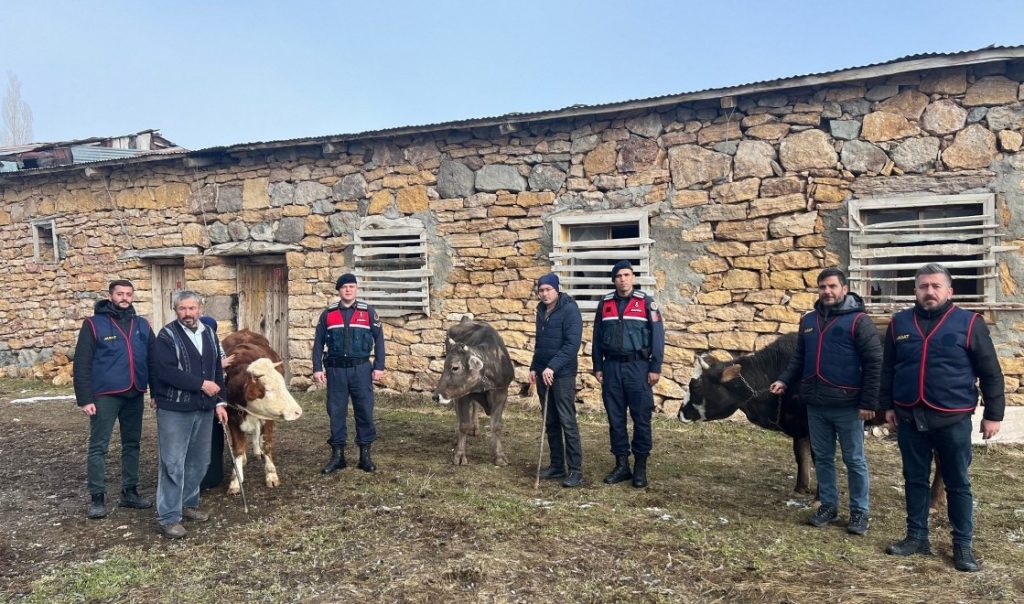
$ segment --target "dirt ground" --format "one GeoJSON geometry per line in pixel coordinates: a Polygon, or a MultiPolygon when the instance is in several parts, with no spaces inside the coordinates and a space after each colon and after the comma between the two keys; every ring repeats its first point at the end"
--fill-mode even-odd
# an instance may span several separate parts
{"type": "MultiPolygon", "coordinates": [[[[986,569],[975,575],[953,572],[944,514],[933,514],[936,556],[896,560],[881,553],[886,543],[903,536],[902,493],[898,455],[892,442],[871,441],[873,518],[868,538],[851,538],[838,526],[819,532],[804,526],[812,501],[792,494],[793,472],[789,443],[779,436],[735,422],[686,426],[667,419],[656,422],[656,456],[652,458],[651,487],[643,491],[599,483],[609,461],[604,417],[583,417],[586,484],[572,491],[549,483],[534,491],[539,424],[536,411],[510,408],[506,444],[511,464],[501,469],[488,463],[487,435],[470,442],[470,467],[452,466],[453,413],[421,399],[378,397],[378,473],[370,476],[351,467],[325,479],[316,472],[327,456],[322,392],[299,395],[307,415],[280,428],[276,458],[283,486],[266,489],[260,464],[250,461],[246,483],[250,514],[221,488],[204,494],[202,506],[214,514],[209,524],[188,524],[189,537],[173,543],[158,536],[153,510],[114,508],[106,519],[86,520],[85,467],[87,420],[70,401],[9,402],[39,394],[69,394],[41,382],[0,380],[0,601],[35,602],[333,602],[345,600],[413,602],[462,601],[497,602],[1024,602],[1024,471],[1024,450],[1014,446],[978,449],[972,471],[978,508],[978,548],[986,569]]],[[[155,493],[156,459],[155,417],[146,409],[139,490],[148,497],[155,493]]],[[[108,461],[108,495],[116,501],[121,451],[115,435],[108,461]]]]}

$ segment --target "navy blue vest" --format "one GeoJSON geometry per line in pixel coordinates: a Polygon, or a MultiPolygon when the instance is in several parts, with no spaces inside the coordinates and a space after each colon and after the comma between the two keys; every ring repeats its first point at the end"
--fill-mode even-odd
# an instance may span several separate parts
{"type": "Polygon", "coordinates": [[[131,320],[127,334],[110,315],[102,314],[86,319],[90,325],[96,342],[96,349],[93,359],[91,375],[93,392],[98,396],[122,393],[132,390],[143,392],[148,386],[148,346],[151,329],[146,319],[136,316],[131,320]]]}
{"type": "Polygon", "coordinates": [[[606,354],[628,354],[651,349],[652,331],[649,314],[650,301],[644,293],[635,289],[620,314],[614,292],[606,295],[601,304],[602,338],[601,350],[606,354]]]}
{"type": "Polygon", "coordinates": [[[815,310],[803,316],[800,322],[800,336],[804,345],[803,368],[803,381],[809,381],[815,378],[830,386],[847,389],[859,390],[862,385],[862,375],[860,358],[855,345],[855,331],[858,320],[868,320],[863,312],[850,312],[834,315],[823,323],[820,314],[815,310]]]}
{"type": "Polygon", "coordinates": [[[343,309],[338,306],[331,306],[326,318],[328,358],[337,359],[345,358],[356,359],[366,359],[370,356],[374,343],[374,338],[371,330],[373,321],[370,307],[366,303],[356,301],[353,310],[349,313],[345,313],[348,309],[343,309]],[[345,314],[348,314],[349,320],[345,321],[345,314]]]}
{"type": "Polygon", "coordinates": [[[893,316],[891,329],[896,354],[893,381],[893,403],[905,407],[910,407],[920,403],[938,411],[949,412],[972,412],[977,405],[978,395],[975,373],[968,354],[971,328],[978,315],[953,305],[941,318],[927,337],[922,333],[914,309],[902,310],[893,316]]]}

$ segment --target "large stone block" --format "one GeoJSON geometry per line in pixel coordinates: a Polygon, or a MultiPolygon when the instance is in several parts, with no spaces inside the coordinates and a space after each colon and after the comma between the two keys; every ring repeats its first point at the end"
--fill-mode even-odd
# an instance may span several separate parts
{"type": "MultiPolygon", "coordinates": [[[[342,201],[355,201],[366,197],[367,191],[367,182],[361,172],[346,175],[333,185],[332,190],[332,194],[335,200],[342,201]]],[[[470,178],[472,184],[472,172],[469,170],[470,178]]]]}
{"type": "Polygon", "coordinates": [[[899,139],[917,135],[920,131],[917,126],[911,123],[902,115],[881,111],[875,111],[865,116],[863,122],[862,137],[871,142],[875,142],[899,139]]]}
{"type": "Polygon", "coordinates": [[[763,218],[753,220],[721,222],[715,227],[715,235],[717,239],[731,240],[736,241],[759,241],[767,238],[768,219],[763,218]]]}
{"type": "Polygon", "coordinates": [[[616,165],[617,151],[617,147],[615,142],[605,142],[599,144],[584,157],[583,163],[584,171],[587,176],[592,176],[600,174],[606,174],[614,171],[616,165]]]}
{"type": "Polygon", "coordinates": [[[532,169],[528,180],[530,189],[536,191],[559,191],[564,184],[567,177],[566,173],[556,167],[549,164],[537,164],[532,169]]]}
{"type": "Polygon", "coordinates": [[[968,88],[962,102],[966,107],[1001,105],[1016,102],[1019,83],[1002,76],[987,76],[979,79],[968,88]]]}
{"type": "Polygon", "coordinates": [[[738,179],[750,177],[768,177],[773,175],[772,163],[776,158],[774,147],[768,143],[761,141],[744,140],[739,142],[734,159],[734,169],[733,178],[738,179]]]}
{"type": "Polygon", "coordinates": [[[182,245],[189,246],[198,246],[204,248],[209,247],[210,241],[206,229],[201,224],[193,223],[189,223],[181,226],[182,238],[182,245]]]}
{"type": "Polygon", "coordinates": [[[721,203],[728,204],[754,199],[757,197],[760,181],[758,178],[747,178],[747,179],[726,183],[713,187],[711,191],[711,198],[721,203]]]}
{"type": "Polygon", "coordinates": [[[706,274],[723,272],[729,269],[729,265],[727,261],[719,257],[709,256],[705,256],[689,262],[689,265],[691,269],[698,273],[706,274]]]}
{"type": "Polygon", "coordinates": [[[979,124],[972,124],[957,134],[952,145],[942,152],[942,161],[951,169],[976,168],[985,168],[995,159],[996,151],[996,138],[993,133],[979,124]]]}
{"type": "Polygon", "coordinates": [[[777,197],[758,199],[751,202],[750,206],[749,217],[752,218],[793,212],[803,210],[806,208],[807,203],[805,195],[801,193],[796,193],[777,197]]]}
{"type": "Polygon", "coordinates": [[[819,263],[818,259],[809,251],[790,251],[770,256],[769,265],[772,271],[780,270],[803,269],[818,267],[819,263]]]}
{"type": "Polygon", "coordinates": [[[737,140],[743,137],[738,122],[729,121],[725,123],[709,125],[701,129],[698,133],[698,144],[705,145],[728,140],[737,140]]]}
{"type": "Polygon", "coordinates": [[[624,142],[618,152],[616,167],[620,173],[632,173],[646,170],[656,166],[660,151],[658,143],[650,139],[633,137],[624,142]]]}
{"type": "Polygon", "coordinates": [[[234,213],[242,210],[243,206],[242,186],[232,185],[225,186],[215,185],[209,193],[213,200],[213,204],[217,213],[234,213]]]}
{"type": "Polygon", "coordinates": [[[705,222],[717,222],[735,220],[743,220],[747,218],[747,204],[730,204],[728,205],[716,204],[704,206],[701,210],[701,220],[705,222]]]}
{"type": "MultiPolygon", "coordinates": [[[[526,180],[514,165],[485,165],[476,172],[475,186],[478,191],[492,192],[503,190],[513,192],[519,192],[527,189],[526,180]]],[[[614,155],[611,163],[614,165],[614,155]]]]}
{"type": "Polygon", "coordinates": [[[942,99],[928,105],[921,120],[921,127],[929,133],[939,135],[950,134],[963,128],[966,122],[968,111],[960,106],[954,101],[950,99],[942,99]]]}
{"type": "Polygon", "coordinates": [[[780,144],[779,155],[782,166],[788,171],[800,171],[818,168],[834,169],[837,161],[837,155],[830,139],[826,133],[817,129],[810,129],[786,137],[780,144]]]}
{"type": "Polygon", "coordinates": [[[901,115],[909,120],[918,120],[928,104],[928,96],[915,90],[905,90],[897,95],[884,101],[879,103],[878,110],[901,115]]]}
{"type": "Polygon", "coordinates": [[[990,128],[994,130],[1018,130],[1024,128],[1024,103],[1013,103],[1015,104],[1005,106],[993,107],[984,115],[990,128]]]}
{"type": "Polygon", "coordinates": [[[879,173],[889,160],[885,152],[878,147],[868,142],[857,140],[852,140],[844,143],[841,154],[841,161],[846,169],[856,174],[861,173],[879,173]]]}
{"type": "Polygon", "coordinates": [[[662,131],[663,126],[661,116],[656,113],[648,113],[641,116],[627,119],[624,125],[626,129],[640,136],[652,139],[657,137],[662,131]]]}
{"type": "Polygon", "coordinates": [[[393,192],[389,190],[379,190],[370,197],[367,209],[367,216],[383,215],[393,203],[393,192]]]}
{"type": "Polygon", "coordinates": [[[787,135],[792,127],[788,124],[782,123],[766,123],[746,129],[746,136],[753,138],[767,140],[777,140],[781,139],[787,135]]]}
{"type": "Polygon", "coordinates": [[[771,220],[769,227],[769,231],[772,237],[778,238],[805,235],[815,232],[818,216],[816,211],[806,213],[787,216],[782,216],[771,220]]]}
{"type": "Polygon", "coordinates": [[[803,290],[805,286],[803,275],[800,271],[774,271],[770,273],[770,283],[772,288],[783,290],[803,290]]]}
{"type": "Polygon", "coordinates": [[[707,191],[701,190],[687,190],[685,189],[674,192],[671,199],[671,205],[675,208],[683,208],[703,205],[707,203],[709,199],[709,195],[707,191]]]}
{"type": "Polygon", "coordinates": [[[727,177],[731,168],[731,157],[725,154],[711,151],[695,145],[682,145],[669,149],[669,165],[674,187],[678,189],[683,189],[693,184],[713,182],[727,177]]]}
{"type": "Polygon", "coordinates": [[[735,351],[754,352],[754,344],[757,334],[750,332],[720,332],[708,334],[708,340],[709,346],[714,349],[735,351]]]}
{"type": "Polygon", "coordinates": [[[920,137],[909,139],[901,143],[892,153],[892,158],[896,166],[905,172],[920,173],[932,169],[938,159],[940,144],[940,139],[935,137],[920,137]]]}
{"type": "Polygon", "coordinates": [[[760,287],[760,277],[758,273],[753,271],[738,269],[728,270],[725,276],[722,287],[726,289],[756,289],[760,287]]]}
{"type": "Polygon", "coordinates": [[[967,90],[966,67],[957,67],[939,71],[934,71],[925,73],[922,78],[919,87],[920,91],[927,94],[955,95],[962,94],[967,90]]]}
{"type": "Polygon", "coordinates": [[[257,178],[250,178],[243,181],[242,192],[242,209],[262,209],[270,207],[269,186],[269,178],[263,177],[257,178]]]}
{"type": "Polygon", "coordinates": [[[761,196],[766,198],[782,196],[797,193],[803,193],[805,190],[805,181],[799,177],[791,176],[790,177],[772,178],[762,179],[760,192],[761,196]]]}
{"type": "Polygon", "coordinates": [[[722,242],[717,242],[709,243],[706,247],[708,252],[724,257],[732,257],[744,255],[748,253],[748,246],[744,243],[733,241],[726,241],[722,242]]]}
{"type": "Polygon", "coordinates": [[[284,243],[298,243],[305,235],[305,219],[301,217],[289,217],[283,218],[279,221],[275,230],[274,237],[276,241],[284,243]]]}
{"type": "Polygon", "coordinates": [[[408,187],[398,190],[396,201],[398,210],[404,214],[408,214],[427,211],[428,207],[428,198],[427,191],[425,186],[420,185],[408,187]]]}

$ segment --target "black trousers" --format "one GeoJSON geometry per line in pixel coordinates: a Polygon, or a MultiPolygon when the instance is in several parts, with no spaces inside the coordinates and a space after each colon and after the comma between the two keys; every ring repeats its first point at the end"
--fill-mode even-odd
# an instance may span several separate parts
{"type": "Polygon", "coordinates": [[[548,397],[545,420],[547,437],[550,451],[551,467],[564,468],[567,462],[569,471],[582,471],[582,449],[575,408],[575,389],[576,375],[556,377],[553,384],[549,389],[538,374],[537,389],[543,410],[545,396],[548,397]]]}

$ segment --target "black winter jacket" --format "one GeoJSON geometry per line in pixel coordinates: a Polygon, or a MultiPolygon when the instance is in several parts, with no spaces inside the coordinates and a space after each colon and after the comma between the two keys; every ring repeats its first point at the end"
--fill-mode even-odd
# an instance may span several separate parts
{"type": "Polygon", "coordinates": [[[547,315],[545,303],[538,304],[536,319],[536,343],[530,370],[539,373],[549,366],[554,371],[555,377],[575,376],[578,370],[578,353],[581,348],[583,324],[581,313],[575,299],[562,291],[551,314],[547,315]]]}

